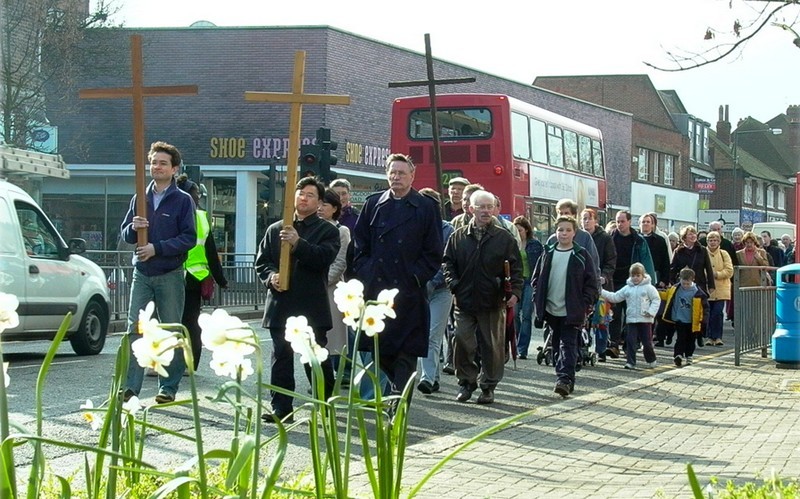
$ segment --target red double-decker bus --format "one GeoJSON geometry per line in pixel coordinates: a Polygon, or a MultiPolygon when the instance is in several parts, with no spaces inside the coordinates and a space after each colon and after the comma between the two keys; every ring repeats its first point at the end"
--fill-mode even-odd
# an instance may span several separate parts
{"type": "Polygon", "coordinates": [[[417,166],[414,184],[415,188],[445,186],[452,177],[460,176],[479,184],[500,197],[502,204],[501,214],[511,219],[519,214],[528,217],[540,235],[551,234],[555,202],[564,198],[574,199],[582,207],[596,208],[601,215],[606,205],[606,185],[602,135],[600,130],[505,95],[487,94],[437,94],[437,113],[443,178],[436,180],[433,150],[433,132],[429,96],[400,97],[393,102],[391,130],[391,151],[409,154],[417,166]]]}

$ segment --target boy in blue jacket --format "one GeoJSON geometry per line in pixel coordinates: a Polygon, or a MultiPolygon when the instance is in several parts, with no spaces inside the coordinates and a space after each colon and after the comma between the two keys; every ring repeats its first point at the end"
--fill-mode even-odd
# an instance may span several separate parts
{"type": "Polygon", "coordinates": [[[576,219],[571,216],[560,216],[556,221],[556,242],[547,245],[534,271],[531,282],[533,289],[537,328],[541,328],[546,320],[552,331],[552,343],[554,352],[558,353],[555,367],[557,378],[554,392],[565,398],[574,390],[579,335],[588,313],[592,310],[599,296],[599,281],[595,264],[585,249],[573,242],[578,226],[576,219]]]}
{"type": "Polygon", "coordinates": [[[679,274],[680,281],[666,291],[666,303],[662,319],[667,322],[674,323],[677,335],[674,347],[674,364],[679,367],[692,364],[695,347],[695,339],[701,332],[708,321],[709,312],[708,295],[694,283],[695,272],[688,267],[681,270],[679,274]]]}

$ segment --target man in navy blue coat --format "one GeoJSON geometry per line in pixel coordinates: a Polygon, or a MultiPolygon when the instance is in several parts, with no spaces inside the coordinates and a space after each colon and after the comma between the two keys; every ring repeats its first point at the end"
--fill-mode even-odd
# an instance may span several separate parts
{"type": "MultiPolygon", "coordinates": [[[[386,289],[399,289],[394,304],[397,319],[387,319],[384,331],[379,334],[379,356],[380,366],[390,379],[394,394],[402,391],[416,369],[418,358],[428,356],[429,310],[426,294],[426,284],[441,267],[443,252],[440,211],[435,201],[411,188],[416,168],[410,158],[401,154],[390,154],[386,160],[389,189],[368,197],[357,222],[354,233],[355,248],[354,271],[365,287],[365,299],[375,299],[380,291],[386,289]]],[[[371,338],[360,345],[362,350],[372,350],[373,342],[371,338]]]]}

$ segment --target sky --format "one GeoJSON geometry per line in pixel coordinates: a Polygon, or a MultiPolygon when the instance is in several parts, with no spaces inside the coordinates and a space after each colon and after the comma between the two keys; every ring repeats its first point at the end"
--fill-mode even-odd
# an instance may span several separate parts
{"type": "Polygon", "coordinates": [[[672,68],[666,52],[699,53],[733,40],[732,27],[736,20],[746,29],[765,7],[771,10],[780,4],[751,0],[522,0],[462,1],[410,0],[399,2],[340,0],[223,0],[104,0],[119,9],[113,20],[128,27],[186,27],[197,21],[209,21],[218,26],[266,26],[327,25],[421,53],[425,53],[424,34],[430,34],[433,57],[530,85],[537,76],[600,74],[648,74],[658,90],[675,90],[689,113],[716,126],[719,105],[728,105],[732,124],[749,115],[763,122],[786,111],[789,105],[800,104],[800,49],[792,43],[795,35],[769,24],[773,21],[791,25],[800,15],[800,5],[785,7],[741,52],[715,63],[690,71],[664,72],[645,66],[645,62],[672,68]],[[709,27],[718,34],[711,41],[702,39],[709,27]]]}

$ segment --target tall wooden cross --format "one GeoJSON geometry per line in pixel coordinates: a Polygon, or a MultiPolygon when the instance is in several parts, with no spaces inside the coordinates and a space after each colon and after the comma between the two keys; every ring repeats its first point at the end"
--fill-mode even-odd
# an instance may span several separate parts
{"type": "MultiPolygon", "coordinates": [[[[79,91],[79,99],[108,99],[131,98],[133,103],[134,159],[137,203],[136,211],[139,216],[146,216],[147,210],[145,188],[145,150],[144,97],[165,96],[195,95],[199,92],[197,85],[171,86],[159,86],[145,87],[143,83],[142,40],[141,35],[133,34],[131,38],[131,67],[132,87],[114,88],[84,89],[79,91]]],[[[147,228],[137,229],[137,246],[143,246],[148,243],[147,228]]]]}
{"type": "MultiPolygon", "coordinates": [[[[350,99],[348,95],[304,94],[305,52],[298,50],[295,54],[293,79],[291,92],[265,92],[245,91],[245,100],[253,102],[274,102],[291,104],[289,131],[289,143],[287,157],[287,168],[283,212],[283,226],[291,227],[293,223],[294,209],[294,197],[288,195],[289,189],[293,189],[297,182],[298,156],[299,158],[302,117],[302,104],[309,104],[350,105],[350,99]]],[[[282,240],[281,246],[279,268],[279,291],[289,290],[291,255],[291,243],[282,240]]]]}
{"type": "MultiPolygon", "coordinates": [[[[475,77],[436,80],[434,77],[433,66],[433,61],[431,53],[430,34],[424,34],[426,52],[427,80],[398,82],[391,82],[388,84],[389,88],[427,86],[429,94],[432,125],[433,133],[433,146],[435,173],[438,184],[438,188],[443,200],[448,196],[447,187],[442,184],[442,171],[439,140],[439,133],[436,100],[436,85],[470,83],[477,81],[475,77]]],[[[444,201],[440,205],[442,213],[442,218],[446,217],[444,201]]]]}

